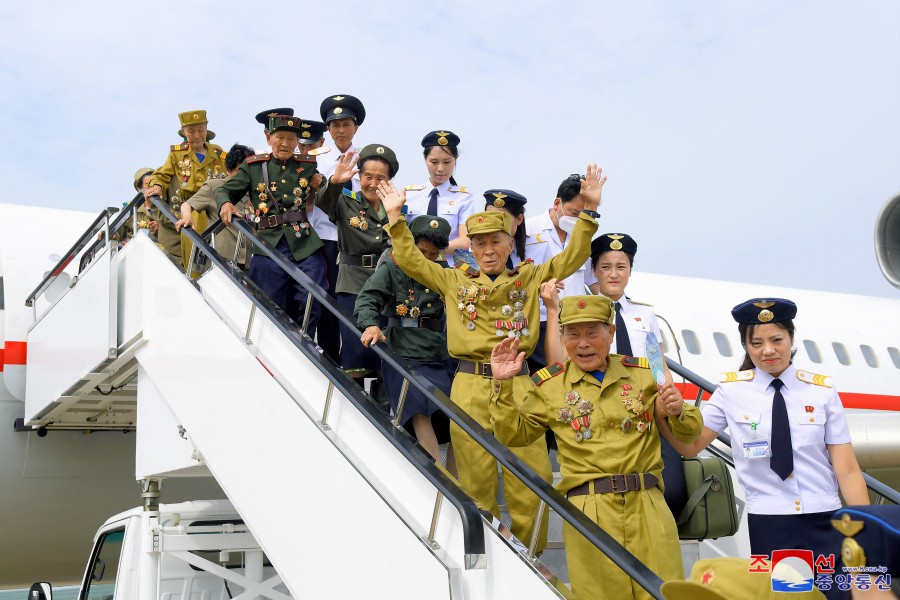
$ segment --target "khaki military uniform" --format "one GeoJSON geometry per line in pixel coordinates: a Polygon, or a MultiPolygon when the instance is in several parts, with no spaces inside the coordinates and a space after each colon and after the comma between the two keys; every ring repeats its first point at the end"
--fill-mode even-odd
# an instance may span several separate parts
{"type": "MultiPolygon", "coordinates": [[[[219,215],[219,209],[214,198],[215,191],[224,183],[225,179],[209,179],[187,202],[194,213],[195,230],[199,233],[204,232],[209,223],[216,221],[219,215]],[[200,214],[206,222],[201,227],[198,221],[200,214]]],[[[219,254],[228,261],[233,259],[237,242],[237,231],[232,226],[227,226],[215,234],[214,247],[219,254]]],[[[247,241],[242,241],[237,261],[241,265],[246,265],[247,251],[247,241]]],[[[240,214],[244,213],[248,197],[246,196],[235,205],[240,214]]],[[[190,248],[189,242],[184,238],[183,252],[185,256],[189,256],[190,248]]]]}
{"type": "MultiPolygon", "coordinates": [[[[180,217],[180,205],[194,195],[205,182],[214,175],[221,175],[225,173],[224,164],[226,153],[220,146],[208,142],[205,144],[207,153],[201,162],[188,143],[172,145],[166,161],[151,176],[149,186],[158,185],[162,187],[165,199],[169,204],[170,209],[176,217],[180,217]]],[[[157,236],[171,258],[179,265],[183,267],[181,237],[174,224],[164,217],[157,216],[155,207],[152,211],[160,225],[157,236]]]]}
{"type": "MultiPolygon", "coordinates": [[[[564,493],[597,478],[615,474],[650,473],[662,481],[661,446],[653,415],[658,386],[644,360],[610,354],[603,382],[568,360],[563,367],[545,368],[535,374],[536,386],[524,394],[512,381],[494,381],[490,412],[496,437],[512,447],[543,441],[545,429],[550,428],[556,435],[562,479],[557,489],[564,493]]],[[[684,579],[677,527],[659,486],[632,492],[574,495],[569,500],[664,580],[684,579]]],[[[629,576],[565,522],[563,532],[573,589],[580,600],[605,597],[614,589],[617,597],[651,598],[629,576]]],[[[687,443],[697,438],[702,428],[701,411],[685,403],[681,416],[667,418],[675,436],[687,443]]]]}
{"type": "MultiPolygon", "coordinates": [[[[489,363],[492,348],[505,336],[518,334],[520,341],[519,349],[529,355],[538,341],[539,311],[539,285],[552,278],[563,279],[578,270],[589,257],[591,236],[598,224],[592,217],[582,212],[566,249],[543,264],[522,263],[516,269],[505,271],[494,279],[464,264],[452,269],[444,269],[425,258],[416,246],[403,217],[387,229],[393,239],[395,259],[404,272],[425,285],[440,292],[446,302],[448,347],[451,356],[463,360],[489,363]]],[[[496,462],[491,455],[452,422],[451,435],[458,468],[460,485],[479,505],[498,516],[496,462]]],[[[454,378],[451,399],[489,432],[493,432],[488,407],[492,380],[485,376],[458,372],[454,378]]],[[[504,492],[512,522],[512,531],[521,540],[529,540],[539,500],[525,485],[504,470],[504,492]]],[[[549,483],[553,479],[545,442],[542,438],[512,451],[549,483]]],[[[517,398],[522,398],[534,386],[528,376],[517,376],[513,380],[517,398]]],[[[546,518],[539,540],[539,550],[546,546],[546,518]]]]}

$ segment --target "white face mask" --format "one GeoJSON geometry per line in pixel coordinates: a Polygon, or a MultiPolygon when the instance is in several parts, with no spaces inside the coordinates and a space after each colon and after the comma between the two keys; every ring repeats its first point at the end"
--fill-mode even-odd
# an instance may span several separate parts
{"type": "Polygon", "coordinates": [[[566,215],[558,216],[559,228],[568,234],[571,234],[579,218],[566,215]]]}

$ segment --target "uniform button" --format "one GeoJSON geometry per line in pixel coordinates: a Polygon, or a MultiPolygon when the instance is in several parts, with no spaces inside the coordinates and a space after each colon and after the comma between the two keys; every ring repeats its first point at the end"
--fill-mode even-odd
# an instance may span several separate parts
{"type": "Polygon", "coordinates": [[[286,183],[286,180],[281,180],[281,183],[284,184],[286,183]]]}
{"type": "Polygon", "coordinates": [[[283,169],[281,170],[285,170],[286,168],[287,167],[283,165],[281,168],[283,169]]]}
{"type": "Polygon", "coordinates": [[[614,421],[609,421],[608,425],[610,429],[611,429],[615,428],[616,424],[614,421]]]}
{"type": "Polygon", "coordinates": [[[427,306],[429,308],[433,307],[432,306],[432,304],[431,303],[427,303],[426,307],[427,306]]]}
{"type": "Polygon", "coordinates": [[[789,476],[789,478],[793,478],[794,476],[792,472],[789,476]]]}
{"type": "Polygon", "coordinates": [[[799,501],[801,500],[797,500],[796,499],[795,504],[799,506],[801,502],[799,501]]]}
{"type": "Polygon", "coordinates": [[[380,236],[375,236],[375,240],[380,240],[380,236]]]}
{"type": "Polygon", "coordinates": [[[795,509],[796,511],[800,511],[801,509],[801,507],[800,506],[796,506],[795,509]]]}
{"type": "Polygon", "coordinates": [[[286,194],[284,194],[283,197],[284,199],[288,199],[290,197],[286,194]]]}
{"type": "Polygon", "coordinates": [[[810,417],[809,420],[809,422],[814,422],[814,417],[810,417]]]}

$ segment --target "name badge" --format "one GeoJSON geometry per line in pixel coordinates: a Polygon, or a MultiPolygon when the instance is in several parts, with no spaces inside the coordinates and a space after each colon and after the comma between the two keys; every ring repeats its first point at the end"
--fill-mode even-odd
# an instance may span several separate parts
{"type": "Polygon", "coordinates": [[[741,441],[741,445],[744,457],[751,460],[756,459],[765,458],[769,456],[769,441],[768,436],[758,436],[758,437],[741,441]]]}

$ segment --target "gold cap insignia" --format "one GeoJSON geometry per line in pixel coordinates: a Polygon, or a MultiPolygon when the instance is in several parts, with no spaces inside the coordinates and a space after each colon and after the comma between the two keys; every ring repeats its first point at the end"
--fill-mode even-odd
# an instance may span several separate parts
{"type": "Polygon", "coordinates": [[[431,220],[429,224],[429,226],[433,229],[437,229],[439,226],[439,224],[437,220],[431,220]]]}
{"type": "Polygon", "coordinates": [[[759,312],[758,319],[761,323],[766,323],[770,321],[774,318],[774,314],[770,311],[766,309],[759,312]]]}
{"type": "Polygon", "coordinates": [[[301,135],[304,138],[309,138],[311,137],[311,133],[307,131],[303,131],[301,135]]]}
{"type": "Polygon", "coordinates": [[[841,549],[841,555],[844,566],[849,567],[862,567],[866,565],[866,556],[863,549],[854,538],[844,538],[841,549]]]}
{"type": "Polygon", "coordinates": [[[853,521],[848,514],[843,514],[840,520],[832,520],[831,522],[833,527],[838,531],[844,535],[850,537],[854,536],[864,528],[865,522],[863,521],[853,521]]]}
{"type": "Polygon", "coordinates": [[[375,152],[380,155],[384,154],[385,150],[383,147],[380,146],[376,148],[375,152]]]}
{"type": "Polygon", "coordinates": [[[332,99],[335,101],[341,101],[345,99],[345,97],[341,96],[334,96],[332,99]]]}
{"type": "Polygon", "coordinates": [[[304,128],[309,128],[312,126],[308,123],[304,123],[306,122],[302,123],[301,122],[301,127],[304,128]]]}
{"type": "Polygon", "coordinates": [[[610,244],[610,248],[613,250],[621,250],[623,246],[621,242],[617,239],[614,239],[610,244]]]}
{"type": "Polygon", "coordinates": [[[492,194],[495,198],[495,202],[494,200],[493,205],[499,208],[504,208],[505,204],[504,198],[508,197],[508,195],[501,192],[497,192],[492,194]]]}
{"type": "Polygon", "coordinates": [[[765,301],[762,301],[758,302],[754,302],[753,305],[757,307],[762,309],[766,309],[772,307],[776,303],[772,302],[765,301]]]}
{"type": "Polygon", "coordinates": [[[273,112],[266,115],[269,117],[273,117],[278,115],[278,113],[277,112],[273,112]]]}
{"type": "Polygon", "coordinates": [[[343,111],[341,107],[337,107],[333,110],[333,114],[341,114],[343,111]]]}
{"type": "Polygon", "coordinates": [[[440,131],[435,134],[439,136],[437,141],[440,146],[448,145],[449,141],[447,137],[450,132],[440,131]]]}
{"type": "Polygon", "coordinates": [[[193,119],[199,119],[199,115],[196,113],[193,114],[193,119]]]}
{"type": "Polygon", "coordinates": [[[289,126],[293,126],[294,124],[293,120],[288,120],[287,123],[289,126]]]}
{"type": "Polygon", "coordinates": [[[438,138],[438,144],[442,146],[448,145],[448,139],[445,137],[442,136],[438,138]]]}

